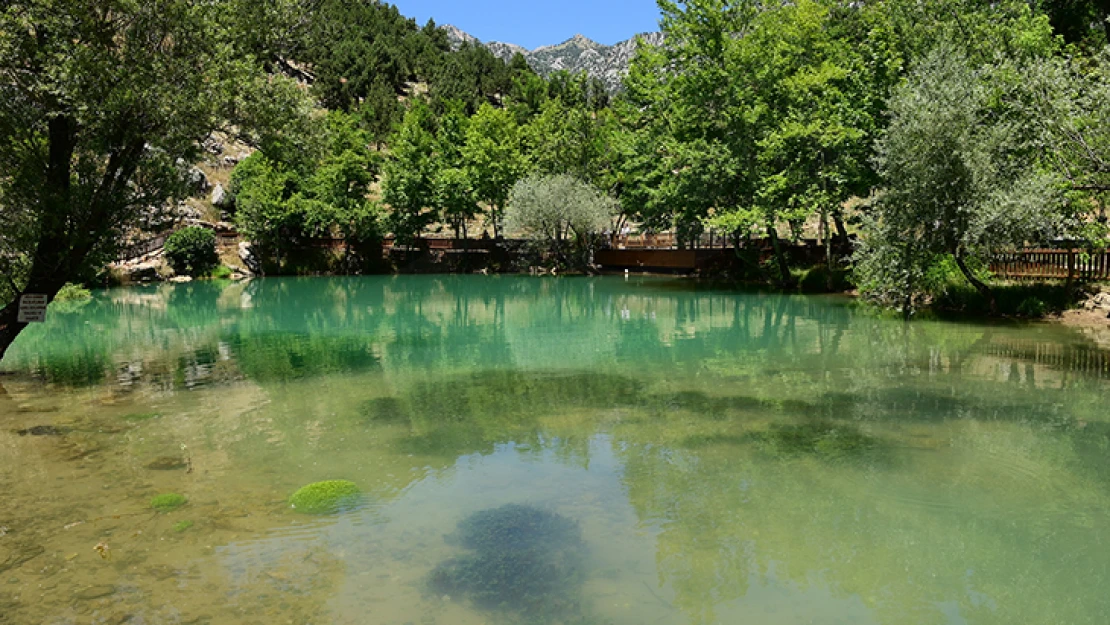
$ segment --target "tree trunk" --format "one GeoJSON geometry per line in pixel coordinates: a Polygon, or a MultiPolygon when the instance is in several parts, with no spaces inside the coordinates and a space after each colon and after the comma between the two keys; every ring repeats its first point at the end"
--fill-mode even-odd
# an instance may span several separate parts
{"type": "Polygon", "coordinates": [[[794,280],[789,270],[789,266],[776,229],[773,223],[767,223],[767,232],[771,240],[774,251],[780,272],[780,285],[784,287],[790,287],[794,286],[794,280]]]}
{"type": "Polygon", "coordinates": [[[51,277],[44,279],[34,279],[6,306],[0,310],[0,361],[1,363],[8,349],[22,331],[26,328],[28,324],[18,322],[18,312],[20,295],[30,293],[47,295],[48,301],[52,302],[64,283],[57,278],[51,277]]]}
{"type": "Polygon", "coordinates": [[[6,306],[0,312],[0,363],[2,363],[5,354],[8,348],[26,325],[17,322],[19,299],[17,294],[16,299],[6,306]]]}
{"type": "Polygon", "coordinates": [[[995,295],[988,285],[976,278],[966,264],[961,254],[956,254],[955,258],[957,265],[970,284],[987,300],[990,314],[997,314],[997,303],[995,295]]]}
{"type": "Polygon", "coordinates": [[[847,231],[843,217],[842,211],[838,208],[832,212],[834,222],[837,232],[837,238],[841,245],[847,247],[850,241],[849,235],[847,231]]]}
{"type": "Polygon", "coordinates": [[[826,288],[830,293],[834,290],[833,267],[832,239],[829,226],[828,211],[823,209],[821,225],[823,232],[823,236],[825,249],[826,271],[826,288]]]}

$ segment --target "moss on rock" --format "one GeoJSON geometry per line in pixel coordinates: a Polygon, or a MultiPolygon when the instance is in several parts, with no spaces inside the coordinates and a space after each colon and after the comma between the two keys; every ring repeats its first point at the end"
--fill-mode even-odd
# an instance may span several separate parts
{"type": "Polygon", "coordinates": [[[354,507],[361,501],[361,492],[357,485],[347,480],[329,480],[306,485],[295,492],[290,498],[290,505],[299,512],[310,514],[330,514],[354,507]]]}
{"type": "Polygon", "coordinates": [[[168,493],[155,496],[151,501],[151,507],[160,512],[167,512],[179,508],[187,503],[187,499],[182,495],[175,493],[168,493]]]}

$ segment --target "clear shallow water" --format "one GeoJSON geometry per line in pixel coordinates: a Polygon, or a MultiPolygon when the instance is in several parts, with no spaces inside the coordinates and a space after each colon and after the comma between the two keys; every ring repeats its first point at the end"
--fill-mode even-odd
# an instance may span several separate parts
{"type": "Polygon", "coordinates": [[[888,320],[855,311],[840,299],[731,293],[668,280],[392,277],[388,278],[269,280],[230,285],[202,284],[112,290],[23,334],[2,365],[0,402],[0,623],[264,623],[415,624],[544,623],[617,624],[1104,624],[1110,611],[1110,422],[1107,357],[1071,330],[1050,326],[997,326],[888,320]],[[438,566],[468,556],[455,537],[460,520],[508,504],[525,504],[576,522],[585,548],[579,576],[556,589],[558,601],[491,606],[463,588],[451,596],[429,582],[438,566]],[[289,509],[288,496],[303,484],[324,479],[354,480],[366,495],[364,507],[334,516],[311,517],[289,509]],[[148,501],[162,492],[182,492],[190,502],[176,512],[155,514],[148,501]],[[92,549],[106,543],[110,560],[92,549]]]}

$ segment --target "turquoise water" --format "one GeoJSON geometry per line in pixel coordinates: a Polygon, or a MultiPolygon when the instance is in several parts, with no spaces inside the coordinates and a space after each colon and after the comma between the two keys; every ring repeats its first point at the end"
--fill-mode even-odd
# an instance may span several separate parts
{"type": "Polygon", "coordinates": [[[981,325],[922,321],[908,324],[866,313],[840,298],[738,293],[670,279],[481,277],[460,276],[264,280],[109,290],[24,332],[0,370],[0,623],[681,624],[1105,624],[1110,608],[1110,431],[1107,355],[1074,330],[1050,325],[981,325]],[[289,495],[308,482],[351,480],[363,496],[334,514],[306,515],[290,506],[289,495]],[[169,491],[183,494],[189,502],[171,513],[151,510],[150,498],[169,491]]]}

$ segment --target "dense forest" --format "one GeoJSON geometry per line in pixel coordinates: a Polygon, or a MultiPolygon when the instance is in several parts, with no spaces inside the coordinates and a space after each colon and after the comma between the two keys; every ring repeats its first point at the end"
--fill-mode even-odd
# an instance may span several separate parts
{"type": "Polygon", "coordinates": [[[752,265],[752,276],[789,287],[796,278],[783,244],[815,231],[828,249],[827,268],[850,272],[866,297],[909,311],[956,275],[994,304],[986,260],[1003,249],[1062,240],[1091,248],[1106,245],[1105,193],[1110,189],[1110,7],[1098,0],[874,0],[801,0],[791,3],[658,0],[663,45],[640,45],[622,89],[614,93],[586,75],[536,75],[520,55],[506,63],[478,44],[453,47],[433,21],[421,26],[390,5],[369,0],[149,0],[12,0],[0,12],[0,276],[0,355],[20,329],[13,302],[19,292],[56,293],[66,282],[88,280],[113,257],[124,233],[150,225],[152,211],[188,193],[187,173],[214,132],[230,136],[255,150],[231,174],[235,222],[274,271],[297,272],[297,251],[315,237],[342,237],[348,244],[332,270],[364,271],[387,234],[403,242],[436,230],[462,237],[526,235],[548,242],[557,262],[588,263],[588,250],[628,223],[644,231],[673,231],[682,245],[711,229],[739,244],[754,237],[771,241],[774,260],[752,265]]]}

